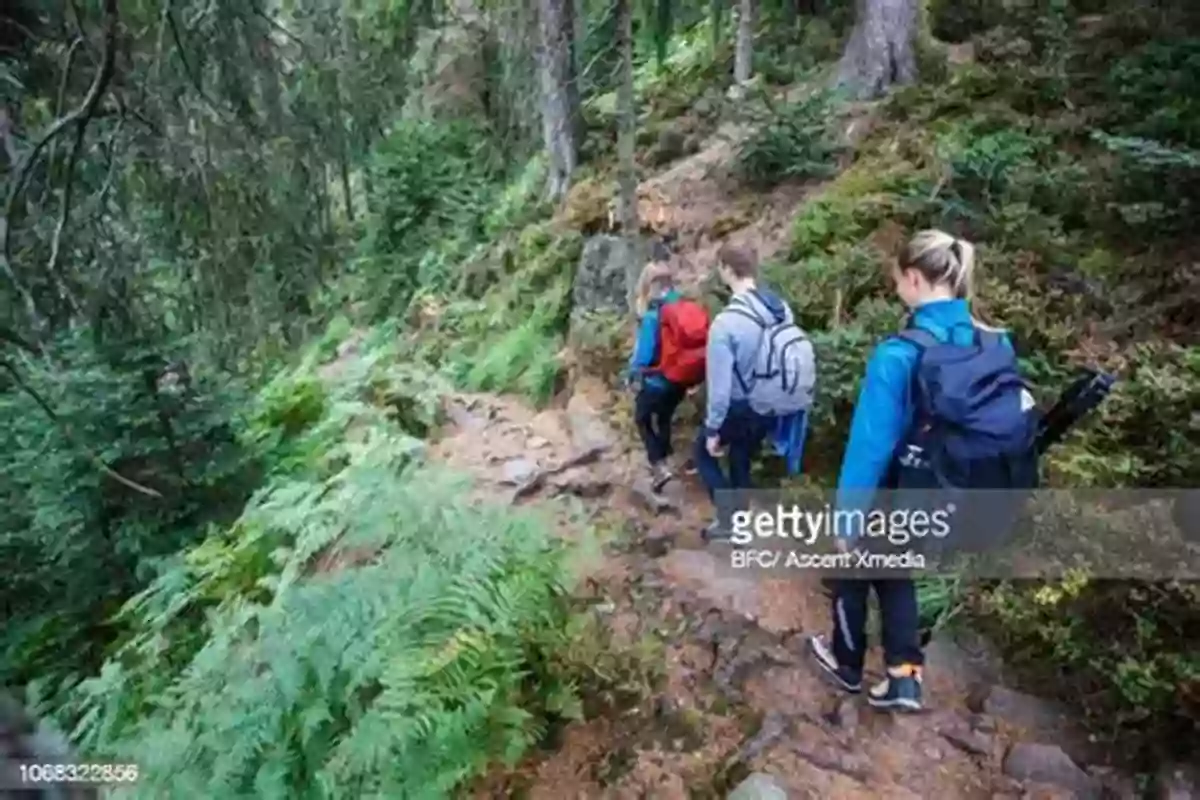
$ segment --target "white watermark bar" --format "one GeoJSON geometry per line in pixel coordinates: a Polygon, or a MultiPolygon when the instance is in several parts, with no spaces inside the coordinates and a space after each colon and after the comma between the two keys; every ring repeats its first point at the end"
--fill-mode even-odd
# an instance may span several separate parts
{"type": "Polygon", "coordinates": [[[1041,490],[1021,492],[1002,490],[915,490],[847,493],[806,489],[790,491],[717,492],[716,500],[724,528],[723,542],[705,546],[728,548],[731,568],[773,573],[820,573],[823,577],[874,578],[955,575],[986,579],[1048,579],[1083,574],[1093,578],[1154,581],[1200,581],[1200,490],[1041,490]]]}
{"type": "Polygon", "coordinates": [[[137,764],[110,762],[90,762],[51,760],[42,759],[38,760],[0,760],[0,791],[29,791],[62,792],[65,797],[73,790],[94,790],[134,785],[140,776],[137,764]]]}

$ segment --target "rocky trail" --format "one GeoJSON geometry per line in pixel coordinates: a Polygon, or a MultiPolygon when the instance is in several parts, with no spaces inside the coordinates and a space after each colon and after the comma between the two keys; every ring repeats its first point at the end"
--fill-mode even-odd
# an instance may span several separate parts
{"type": "MultiPolygon", "coordinates": [[[[806,658],[805,639],[830,628],[829,603],[816,576],[780,578],[731,569],[728,545],[704,546],[699,532],[709,520],[711,504],[695,476],[686,474],[697,409],[689,398],[676,416],[676,478],[658,495],[652,492],[629,416],[630,397],[617,396],[583,364],[569,364],[573,377],[559,404],[537,412],[513,397],[462,394],[448,400],[451,423],[431,449],[431,458],[474,476],[481,491],[514,504],[554,504],[566,497],[583,506],[593,527],[614,532],[598,562],[589,566],[583,591],[618,643],[634,647],[648,638],[657,641],[665,679],[623,711],[610,710],[567,725],[553,748],[529,758],[515,770],[495,772],[476,789],[475,797],[680,799],[730,797],[740,800],[803,798],[1084,798],[1137,797],[1131,782],[1098,765],[1103,759],[1055,704],[1005,688],[1000,663],[983,645],[936,637],[927,650],[926,712],[908,717],[880,713],[833,690],[806,658]]],[[[674,243],[685,291],[698,289],[721,243],[750,244],[767,260],[786,246],[797,209],[820,187],[787,182],[765,196],[741,188],[727,173],[747,129],[727,122],[697,148],[639,185],[639,216],[674,243]]],[[[617,236],[591,236],[576,275],[575,308],[622,307],[624,270],[617,236]]],[[[869,106],[846,117],[843,138],[850,144],[872,126],[869,106]]],[[[578,530],[578,520],[563,514],[562,536],[578,530]]],[[[868,661],[868,681],[880,678],[880,664],[868,661]]]]}
{"type": "MultiPolygon", "coordinates": [[[[619,643],[632,644],[648,635],[660,640],[665,680],[655,694],[627,708],[565,726],[556,749],[531,757],[516,770],[494,774],[477,789],[475,797],[582,798],[658,798],[733,797],[742,800],[778,798],[1089,798],[1138,796],[1111,771],[1078,766],[1098,758],[1053,704],[1000,686],[995,658],[939,637],[928,650],[926,713],[899,717],[871,710],[862,698],[848,698],[833,691],[805,658],[804,638],[829,628],[828,605],[816,578],[767,579],[729,568],[728,545],[703,546],[699,534],[709,512],[708,500],[694,477],[680,473],[657,497],[649,488],[639,447],[609,423],[615,403],[628,402],[585,378],[562,405],[537,412],[512,397],[460,394],[449,401],[450,426],[431,448],[432,459],[473,475],[481,489],[514,504],[551,503],[566,496],[584,503],[593,524],[620,530],[583,584],[619,643]]],[[[688,431],[681,425],[676,435],[677,460],[689,451],[688,431]]]]}

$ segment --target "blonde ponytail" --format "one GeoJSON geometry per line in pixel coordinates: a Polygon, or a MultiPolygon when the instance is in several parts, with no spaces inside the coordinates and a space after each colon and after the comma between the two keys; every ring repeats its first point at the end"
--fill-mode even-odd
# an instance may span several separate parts
{"type": "Polygon", "coordinates": [[[929,229],[917,233],[902,250],[899,261],[901,269],[916,269],[933,285],[945,285],[951,289],[956,298],[971,300],[976,248],[969,242],[955,237],[941,230],[929,229]]]}

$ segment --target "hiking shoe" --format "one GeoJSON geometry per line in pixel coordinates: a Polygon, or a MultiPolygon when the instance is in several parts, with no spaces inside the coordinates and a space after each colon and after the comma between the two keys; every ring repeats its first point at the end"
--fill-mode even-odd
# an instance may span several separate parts
{"type": "Polygon", "coordinates": [[[819,635],[813,635],[808,641],[810,651],[816,663],[841,689],[852,694],[858,694],[862,688],[862,673],[839,665],[831,649],[823,637],[819,635]]]}
{"type": "Polygon", "coordinates": [[[718,522],[714,521],[704,528],[701,532],[701,537],[706,543],[711,542],[729,542],[732,538],[732,532],[728,530],[718,522]]]}
{"type": "Polygon", "coordinates": [[[651,487],[654,492],[659,492],[674,476],[672,472],[666,463],[662,462],[650,465],[650,471],[651,487]]]}
{"type": "Polygon", "coordinates": [[[888,667],[887,678],[869,690],[868,702],[873,707],[913,712],[922,710],[922,683],[921,668],[914,666],[907,665],[899,667],[888,667]]]}

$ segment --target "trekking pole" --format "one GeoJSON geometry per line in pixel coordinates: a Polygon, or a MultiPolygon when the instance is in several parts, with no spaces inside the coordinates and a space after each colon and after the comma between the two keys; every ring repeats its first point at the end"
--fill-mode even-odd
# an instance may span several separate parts
{"type": "Polygon", "coordinates": [[[1086,415],[1099,406],[1108,395],[1116,381],[1116,377],[1110,374],[1086,368],[1083,374],[1066,389],[1048,412],[1042,417],[1036,439],[1036,448],[1039,456],[1044,454],[1049,448],[1062,440],[1068,431],[1086,415]]]}

